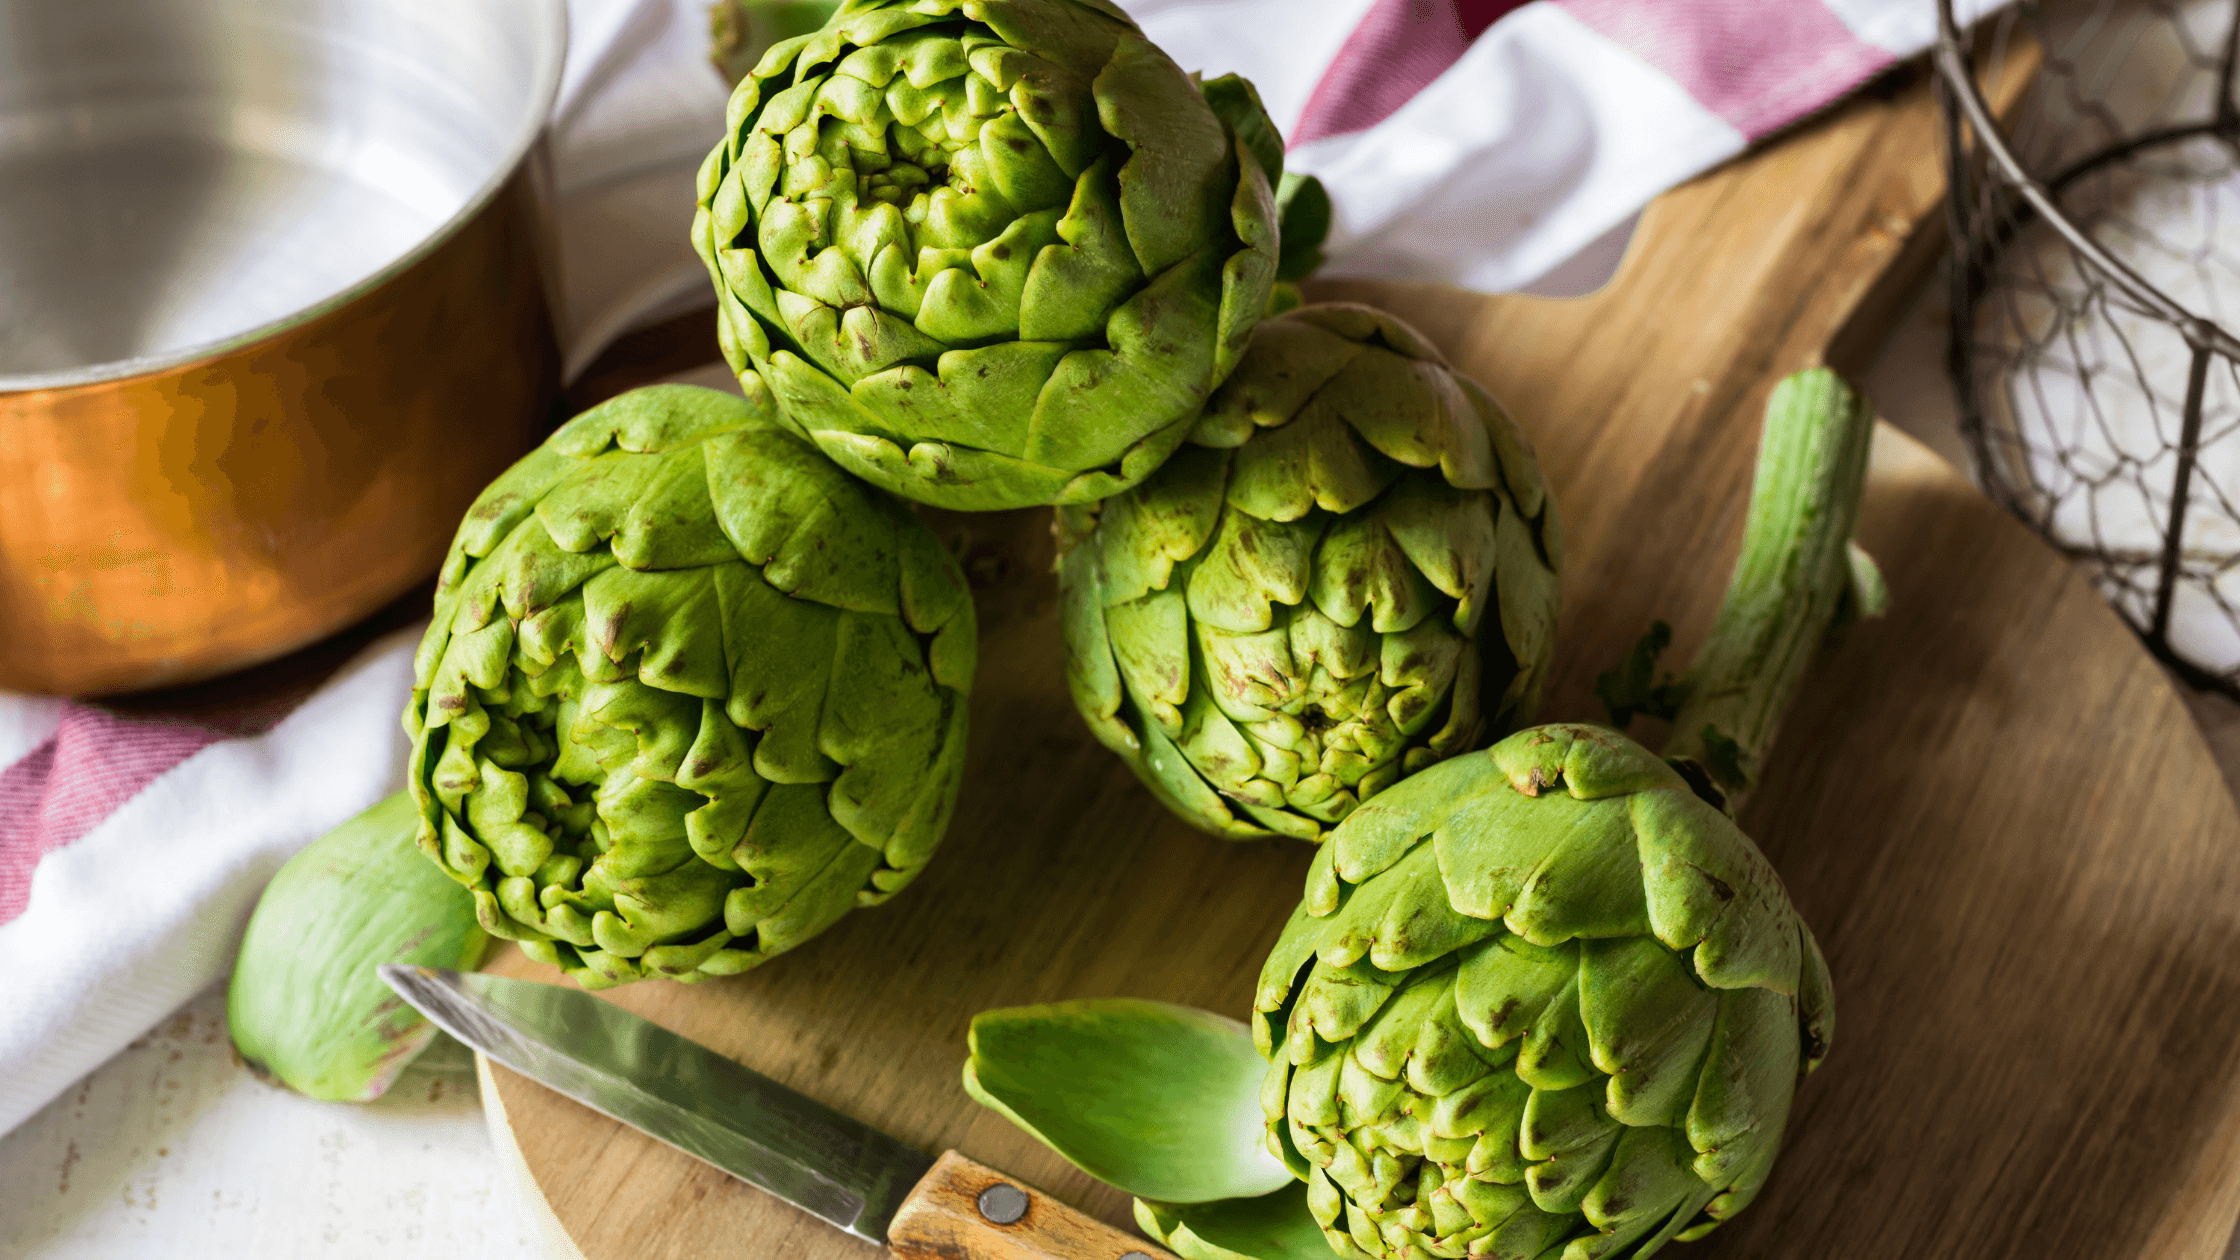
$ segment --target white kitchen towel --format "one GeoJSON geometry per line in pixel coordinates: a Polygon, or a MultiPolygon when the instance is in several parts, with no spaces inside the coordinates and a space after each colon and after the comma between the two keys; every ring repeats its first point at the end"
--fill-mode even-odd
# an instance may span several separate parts
{"type": "MultiPolygon", "coordinates": [[[[408,692],[417,628],[378,641],[338,672],[301,706],[261,735],[211,741],[153,778],[71,840],[42,853],[20,912],[0,925],[0,958],[7,961],[10,993],[0,1025],[0,1132],[13,1127],[229,969],[250,909],[277,868],[303,844],[401,787],[407,745],[399,718],[408,692]]],[[[136,745],[118,738],[109,751],[128,757],[136,745]]]]}
{"type": "MultiPolygon", "coordinates": [[[[1442,280],[1479,289],[1590,290],[1614,267],[1633,217],[1653,196],[1834,100],[1930,41],[1932,0],[1118,0],[1187,70],[1250,76],[1290,141],[1289,166],[1321,177],[1335,204],[1329,272],[1442,280]]],[[[0,948],[13,984],[0,1024],[0,1132],[8,1129],[226,971],[254,896],[287,854],[393,791],[402,777],[410,632],[374,645],[270,730],[136,717],[95,704],[0,694],[0,948]]],[[[687,242],[696,167],[721,130],[727,89],[707,62],[703,0],[568,0],[573,38],[553,132],[571,365],[580,369],[608,339],[637,322],[708,301],[705,274],[687,242]]]]}

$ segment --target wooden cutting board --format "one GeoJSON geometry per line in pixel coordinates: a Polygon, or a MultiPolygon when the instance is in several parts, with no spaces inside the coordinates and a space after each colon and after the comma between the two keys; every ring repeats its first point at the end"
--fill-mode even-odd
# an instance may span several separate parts
{"type": "MultiPolygon", "coordinates": [[[[1819,659],[1743,820],[1783,874],[1832,963],[1840,1013],[1832,1058],[1803,1088],[1783,1160],[1758,1204],[1707,1241],[1672,1254],[1701,1257],[2222,1257],[2240,1209],[2240,822],[2210,754],[2164,675],[2073,571],[1923,448],[1886,427],[1879,435],[1862,531],[1896,597],[1888,619],[1851,628],[1819,659]]],[[[622,1005],[928,1149],[955,1147],[1118,1223],[1127,1204],[971,1101],[959,1085],[968,1019],[986,1007],[1105,995],[1152,996],[1244,1015],[1256,970],[1296,897],[1310,850],[1295,842],[1224,845],[1174,822],[1084,730],[1065,697],[1043,516],[944,517],[979,586],[982,640],[970,773],[946,848],[911,890],[750,975],[695,987],[644,982],[609,995],[622,1005]]],[[[1656,615],[1673,621],[1679,664],[1707,630],[1736,549],[1763,398],[1779,375],[1821,359],[1856,370],[1924,264],[1936,258],[1940,179],[1933,106],[1921,81],[1866,99],[1654,203],[1615,282],[1589,299],[1486,298],[1423,285],[1326,284],[1322,294],[1381,302],[1417,324],[1508,405],[1537,443],[1566,521],[1563,640],[1546,716],[1598,718],[1590,684],[1656,615]]],[[[869,1250],[782,1204],[499,1068],[489,1070],[485,1098],[560,1232],[590,1260],[863,1256],[869,1250]]],[[[554,979],[513,952],[499,970],[554,979]]]]}

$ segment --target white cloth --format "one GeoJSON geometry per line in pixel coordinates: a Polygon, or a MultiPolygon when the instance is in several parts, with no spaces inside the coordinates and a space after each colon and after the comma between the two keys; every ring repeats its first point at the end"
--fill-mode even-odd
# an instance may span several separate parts
{"type": "Polygon", "coordinates": [[[568,345],[566,373],[572,379],[611,341],[631,328],[711,301],[707,272],[688,240],[695,207],[697,169],[721,132],[729,89],[708,59],[709,27],[704,0],[568,0],[572,42],[552,134],[568,345]]]}
{"type": "Polygon", "coordinates": [[[7,1016],[0,1020],[0,1133],[9,1129],[229,970],[250,910],[279,865],[304,844],[401,787],[406,745],[399,718],[410,690],[411,657],[420,632],[416,629],[387,637],[361,653],[292,714],[262,736],[213,743],[161,775],[81,838],[46,855],[36,868],[24,913],[0,926],[0,956],[8,966],[7,1016]]]}

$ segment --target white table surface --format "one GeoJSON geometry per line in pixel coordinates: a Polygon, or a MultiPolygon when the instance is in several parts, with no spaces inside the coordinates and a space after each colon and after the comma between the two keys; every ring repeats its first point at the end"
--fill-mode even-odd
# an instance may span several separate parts
{"type": "MultiPolygon", "coordinates": [[[[534,1211],[518,1200],[518,1177],[500,1163],[484,1126],[471,1067],[463,1059],[411,1069],[388,1096],[370,1105],[315,1103],[258,1083],[234,1062],[224,1028],[222,989],[206,992],[0,1142],[0,1260],[204,1260],[308,1256],[389,1260],[539,1260],[550,1253],[534,1211]]],[[[1863,382],[1884,416],[1964,466],[1955,408],[1942,364],[1945,318],[1940,286],[1932,283],[1900,326],[1863,382]]],[[[2240,767],[2240,707],[2205,701],[2196,708],[2230,775],[2240,767]]]]}
{"type": "Polygon", "coordinates": [[[225,1028],[223,986],[208,990],[0,1141],[0,1256],[64,1260],[256,1260],[326,1256],[340,1260],[542,1260],[508,1172],[493,1158],[469,1058],[459,1051],[442,1063],[413,1067],[383,1099],[364,1105],[317,1103],[262,1084],[235,1063],[225,1028]]]}

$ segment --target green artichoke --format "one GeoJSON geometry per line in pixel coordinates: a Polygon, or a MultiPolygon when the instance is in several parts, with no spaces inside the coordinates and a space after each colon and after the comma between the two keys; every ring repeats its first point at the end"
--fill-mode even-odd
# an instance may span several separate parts
{"type": "Polygon", "coordinates": [[[851,472],[903,496],[950,509],[983,510],[1101,499],[1143,479],[1175,450],[1211,390],[1234,366],[1269,299],[1279,259],[1274,186],[1281,174],[1282,145],[1250,85],[1233,76],[1198,84],[1148,41],[1111,0],[849,0],[821,31],[775,44],[732,95],[725,136],[702,166],[693,238],[719,293],[719,341],[733,369],[766,379],[789,423],[851,472]]]}
{"type": "Polygon", "coordinates": [[[1233,839],[1285,834],[1312,840],[1400,778],[1512,730],[1536,711],[1554,645],[1560,543],[1556,513],[1528,444],[1499,405],[1399,320],[1361,305],[1303,306],[1260,324],[1238,369],[1216,392],[1184,447],[1144,483],[1093,508],[1060,509],[1072,546],[1061,562],[1068,685],[1088,725],[1177,813],[1208,832],[1233,839]]]}
{"type": "Polygon", "coordinates": [[[322,1101],[367,1101],[380,1096],[438,1033],[417,1010],[400,1002],[374,971],[379,963],[394,963],[471,970],[480,964],[490,938],[478,923],[473,898],[425,861],[415,843],[420,817],[408,795],[400,791],[311,843],[282,866],[260,897],[246,930],[227,989],[229,1035],[241,1060],[257,1077],[322,1101]]]}
{"type": "Polygon", "coordinates": [[[1450,761],[1403,782],[1336,829],[1313,866],[1307,898],[1266,965],[1256,1002],[1260,1045],[1274,1059],[1264,1096],[1274,1144],[1309,1185],[1309,1206],[1341,1255],[1538,1257],[1559,1248],[1572,1260],[1699,1235],[1748,1203],[1771,1170],[1799,1070],[1818,1065],[1832,1031],[1831,985],[1818,949],[1769,865],[1723,811],[1699,797],[1678,771],[1613,730],[1552,725],[1517,733],[1484,754],[1450,761]]]}
{"type": "Polygon", "coordinates": [[[880,902],[905,886],[931,857],[951,814],[960,778],[976,645],[973,607],[957,564],[906,506],[851,479],[777,422],[767,391],[749,374],[746,398],[681,385],[627,393],[576,417],[489,487],[466,516],[445,564],[405,723],[414,740],[410,785],[422,818],[419,845],[472,893],[482,925],[593,988],[658,974],[686,980],[737,972],[802,943],[855,906],[880,902]]]}
{"type": "Polygon", "coordinates": [[[988,1012],[975,1019],[966,1088],[1084,1169],[1138,1196],[1137,1222],[1187,1260],[1298,1260],[1312,1254],[1548,1260],[1647,1255],[1672,1238],[1696,1238],[1749,1203],[1775,1160],[1798,1078],[1826,1056],[1834,1030],[1831,980],[1817,945],[1770,866],[1731,814],[1826,628],[1844,611],[1872,611],[1880,576],[1851,544],[1871,427],[1864,402],[1826,371],[1786,380],[1770,405],[1743,551],[1712,637],[1689,672],[1656,690],[1678,700],[1674,746],[1663,760],[1613,729],[1543,725],[1413,774],[1350,813],[1315,854],[1305,895],[1262,970],[1250,1037],[1265,1060],[1258,1130],[1237,1120],[1242,1037],[1205,1013],[1117,999],[988,1012]],[[1279,1160],[1297,1180],[1271,1191],[1269,1166],[1279,1160]]]}

